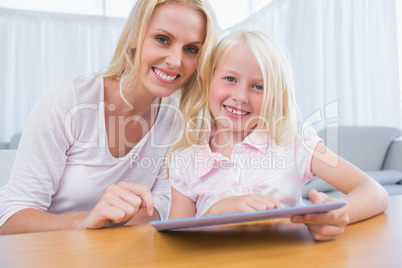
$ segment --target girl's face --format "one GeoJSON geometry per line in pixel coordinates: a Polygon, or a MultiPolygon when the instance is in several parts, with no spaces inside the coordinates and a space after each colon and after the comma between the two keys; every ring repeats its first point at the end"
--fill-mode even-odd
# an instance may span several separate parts
{"type": "MultiPolygon", "coordinates": [[[[141,55],[140,68],[136,86],[141,87],[148,91],[153,95],[159,97],[165,97],[170,95],[184,84],[194,72],[196,67],[198,54],[203,44],[206,33],[206,20],[204,16],[201,12],[180,4],[166,4],[156,9],[152,16],[148,27],[145,33],[141,55]]],[[[136,44],[132,46],[135,48],[136,44]]]]}
{"type": "Polygon", "coordinates": [[[212,77],[209,99],[209,106],[212,113],[216,120],[218,130],[227,130],[237,132],[242,132],[249,131],[256,127],[260,115],[263,98],[263,77],[258,63],[254,56],[248,47],[242,44],[238,44],[231,48],[223,59],[220,60],[212,77]]]}

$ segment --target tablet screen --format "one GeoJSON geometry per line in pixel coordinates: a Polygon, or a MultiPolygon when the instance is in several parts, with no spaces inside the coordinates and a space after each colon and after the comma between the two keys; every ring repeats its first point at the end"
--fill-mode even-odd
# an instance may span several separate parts
{"type": "Polygon", "coordinates": [[[309,205],[305,206],[281,208],[248,212],[244,212],[225,214],[197,217],[183,218],[166,220],[152,221],[149,223],[159,231],[163,231],[186,228],[190,228],[214,225],[246,222],[270,219],[279,218],[287,218],[296,215],[323,213],[339,208],[347,204],[347,201],[335,202],[309,205]]]}

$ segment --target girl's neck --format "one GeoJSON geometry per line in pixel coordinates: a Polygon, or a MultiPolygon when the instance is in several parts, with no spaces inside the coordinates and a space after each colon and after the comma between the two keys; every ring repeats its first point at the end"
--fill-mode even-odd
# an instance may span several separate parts
{"type": "Polygon", "coordinates": [[[243,132],[223,131],[219,131],[219,129],[217,129],[214,136],[212,138],[210,142],[210,147],[213,152],[221,153],[223,155],[229,158],[231,158],[231,156],[233,149],[235,145],[242,142],[251,132],[243,132]]]}

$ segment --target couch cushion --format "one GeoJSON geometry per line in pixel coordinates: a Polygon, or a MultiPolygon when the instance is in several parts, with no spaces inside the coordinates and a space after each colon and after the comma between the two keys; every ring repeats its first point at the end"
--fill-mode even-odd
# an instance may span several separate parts
{"type": "Polygon", "coordinates": [[[9,146],[9,149],[18,149],[18,147],[22,134],[23,133],[16,133],[18,134],[14,134],[11,138],[9,146]]]}
{"type": "Polygon", "coordinates": [[[400,184],[395,184],[391,185],[385,185],[384,187],[386,191],[387,191],[390,196],[397,195],[402,195],[402,185],[400,184]]]}
{"type": "Polygon", "coordinates": [[[318,133],[323,140],[326,146],[343,158],[355,165],[364,171],[373,170],[381,170],[389,147],[394,139],[402,135],[402,131],[398,128],[370,126],[340,126],[321,130],[318,133]]]}
{"type": "Polygon", "coordinates": [[[391,145],[387,154],[383,168],[384,169],[389,169],[398,170],[402,171],[402,137],[396,139],[391,145]]]}
{"type": "Polygon", "coordinates": [[[380,170],[378,171],[367,171],[366,173],[382,185],[386,185],[400,183],[402,180],[402,172],[397,170],[380,170]]]}
{"type": "MultiPolygon", "coordinates": [[[[385,189],[389,195],[390,196],[398,195],[402,195],[402,184],[389,184],[384,186],[385,189]]],[[[329,192],[325,192],[325,194],[338,199],[344,197],[345,195],[339,191],[331,191],[329,192]]],[[[310,201],[308,199],[308,193],[305,198],[304,196],[302,200],[304,204],[305,205],[311,204],[310,203],[310,201]]]]}
{"type": "MultiPolygon", "coordinates": [[[[391,185],[396,184],[402,182],[402,172],[395,170],[381,170],[377,171],[371,171],[365,172],[370,176],[382,185],[391,185]]],[[[314,178],[305,184],[302,190],[302,198],[308,198],[308,193],[310,189],[315,189],[320,192],[329,193],[338,190],[319,178],[314,178]]]]}
{"type": "Polygon", "coordinates": [[[4,150],[0,150],[0,187],[4,185],[8,182],[14,160],[17,150],[13,150],[8,149],[4,150]]]}

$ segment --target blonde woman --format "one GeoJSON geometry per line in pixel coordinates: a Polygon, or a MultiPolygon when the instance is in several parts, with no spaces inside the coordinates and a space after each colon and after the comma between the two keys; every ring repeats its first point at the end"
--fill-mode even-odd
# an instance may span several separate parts
{"type": "Polygon", "coordinates": [[[170,187],[166,180],[160,179],[166,172],[162,161],[173,138],[173,126],[178,117],[179,100],[184,104],[192,96],[201,94],[197,72],[205,72],[202,68],[211,52],[216,42],[215,20],[212,8],[206,0],[138,0],[132,11],[118,43],[113,59],[105,72],[88,77],[78,77],[57,82],[46,91],[32,111],[27,121],[9,182],[0,192],[0,233],[4,234],[82,228],[99,228],[117,225],[146,223],[151,220],[167,218],[170,201],[170,187]]]}
{"type": "MultiPolygon", "coordinates": [[[[315,240],[330,240],[342,233],[347,224],[368,218],[384,211],[387,207],[388,195],[381,185],[351,164],[340,158],[324,146],[314,129],[302,125],[295,100],[291,66],[284,53],[269,37],[262,33],[241,31],[230,34],[222,40],[212,54],[211,73],[204,78],[205,95],[194,103],[187,103],[185,114],[187,123],[181,143],[177,145],[169,164],[169,179],[172,189],[172,203],[169,218],[179,218],[279,208],[283,206],[298,206],[301,199],[301,190],[304,183],[316,175],[347,195],[344,199],[348,201],[347,206],[322,214],[295,216],[291,219],[294,223],[305,223],[315,240]],[[198,116],[199,110],[192,107],[201,107],[204,111],[204,117],[198,116]]],[[[312,203],[320,203],[336,201],[331,197],[311,189],[309,196],[312,203]]]]}

